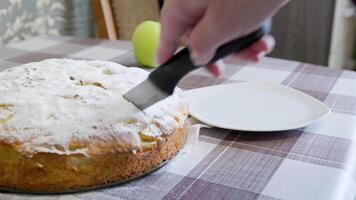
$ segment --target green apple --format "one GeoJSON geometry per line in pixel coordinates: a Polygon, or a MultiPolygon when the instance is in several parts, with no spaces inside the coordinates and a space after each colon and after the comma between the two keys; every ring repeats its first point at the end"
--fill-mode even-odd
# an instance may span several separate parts
{"type": "Polygon", "coordinates": [[[133,48],[136,61],[139,64],[148,67],[157,67],[158,65],[155,60],[156,53],[159,43],[160,28],[160,24],[159,22],[151,21],[144,21],[136,27],[132,37],[133,48]]]}

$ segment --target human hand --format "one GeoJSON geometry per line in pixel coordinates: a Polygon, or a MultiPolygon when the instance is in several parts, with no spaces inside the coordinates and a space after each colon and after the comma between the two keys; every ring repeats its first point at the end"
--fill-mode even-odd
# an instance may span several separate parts
{"type": "MultiPolygon", "coordinates": [[[[214,54],[218,47],[227,42],[252,32],[262,25],[263,22],[274,14],[288,0],[271,0],[264,4],[259,0],[248,0],[250,1],[239,0],[168,0],[162,9],[161,20],[161,29],[160,44],[157,53],[157,61],[162,64],[169,59],[175,52],[182,37],[184,42],[190,47],[192,61],[200,65],[207,64],[214,54]]],[[[262,56],[270,51],[274,45],[274,39],[270,36],[265,36],[247,49],[234,56],[240,59],[246,59],[252,61],[258,61],[262,56]]],[[[215,76],[219,74],[218,68],[214,64],[207,67],[215,76]]]]}
{"type": "MultiPolygon", "coordinates": [[[[273,37],[270,35],[266,35],[252,45],[248,48],[238,53],[234,54],[231,55],[232,58],[237,61],[247,62],[257,62],[261,59],[273,49],[275,45],[275,41],[273,37]]],[[[206,65],[206,69],[212,74],[217,77],[220,76],[221,72],[225,67],[223,60],[218,61],[214,63],[206,65]]]]}

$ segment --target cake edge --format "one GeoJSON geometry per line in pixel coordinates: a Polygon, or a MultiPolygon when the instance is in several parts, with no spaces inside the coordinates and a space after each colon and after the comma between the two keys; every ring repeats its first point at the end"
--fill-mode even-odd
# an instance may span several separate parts
{"type": "Polygon", "coordinates": [[[20,154],[16,155],[9,154],[9,156],[18,156],[13,163],[8,164],[0,163],[0,188],[27,193],[52,193],[71,192],[79,190],[88,190],[107,185],[111,185],[115,182],[123,182],[138,177],[155,168],[165,161],[173,158],[183,147],[187,138],[189,122],[187,118],[183,127],[177,128],[171,133],[162,136],[160,142],[155,145],[147,151],[142,150],[137,152],[115,153],[104,155],[92,155],[88,157],[81,155],[62,155],[50,153],[39,153],[30,158],[20,154]],[[22,163],[16,167],[16,163],[22,163]]]}

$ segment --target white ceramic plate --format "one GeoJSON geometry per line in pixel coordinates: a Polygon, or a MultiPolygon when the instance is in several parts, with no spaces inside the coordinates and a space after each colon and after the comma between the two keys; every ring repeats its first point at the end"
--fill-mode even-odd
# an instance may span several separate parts
{"type": "Polygon", "coordinates": [[[212,126],[228,129],[250,131],[278,131],[294,129],[304,127],[319,120],[331,111],[325,104],[314,98],[308,95],[289,87],[278,84],[266,82],[246,82],[240,83],[226,84],[189,90],[185,92],[186,97],[188,101],[190,109],[190,114],[197,119],[212,126]]]}

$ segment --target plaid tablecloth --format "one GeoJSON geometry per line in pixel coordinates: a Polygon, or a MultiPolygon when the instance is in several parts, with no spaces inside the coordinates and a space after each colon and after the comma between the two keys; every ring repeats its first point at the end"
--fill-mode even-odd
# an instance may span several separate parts
{"type": "MultiPolygon", "coordinates": [[[[214,78],[203,69],[194,72],[185,78],[180,84],[181,88],[188,89],[217,84],[221,84],[240,81],[251,81],[258,80],[275,82],[284,84],[306,93],[324,102],[332,109],[332,113],[318,123],[302,129],[282,132],[260,133],[233,131],[214,128],[201,130],[199,139],[189,153],[181,154],[167,166],[155,173],[120,186],[85,193],[56,196],[41,196],[42,199],[52,198],[57,199],[297,199],[325,200],[330,199],[356,199],[356,150],[355,146],[356,134],[356,72],[335,70],[303,63],[269,58],[265,58],[262,62],[256,64],[240,65],[228,63],[222,78],[214,78]]],[[[25,63],[50,58],[61,58],[92,59],[109,60],[130,66],[136,65],[132,55],[132,48],[129,42],[116,41],[112,42],[94,39],[84,39],[68,37],[57,37],[55,38],[38,38],[23,42],[0,47],[0,68],[3,69],[25,63]]],[[[39,196],[26,196],[10,194],[0,194],[0,199],[20,199],[25,196],[39,200],[39,196]]]]}

